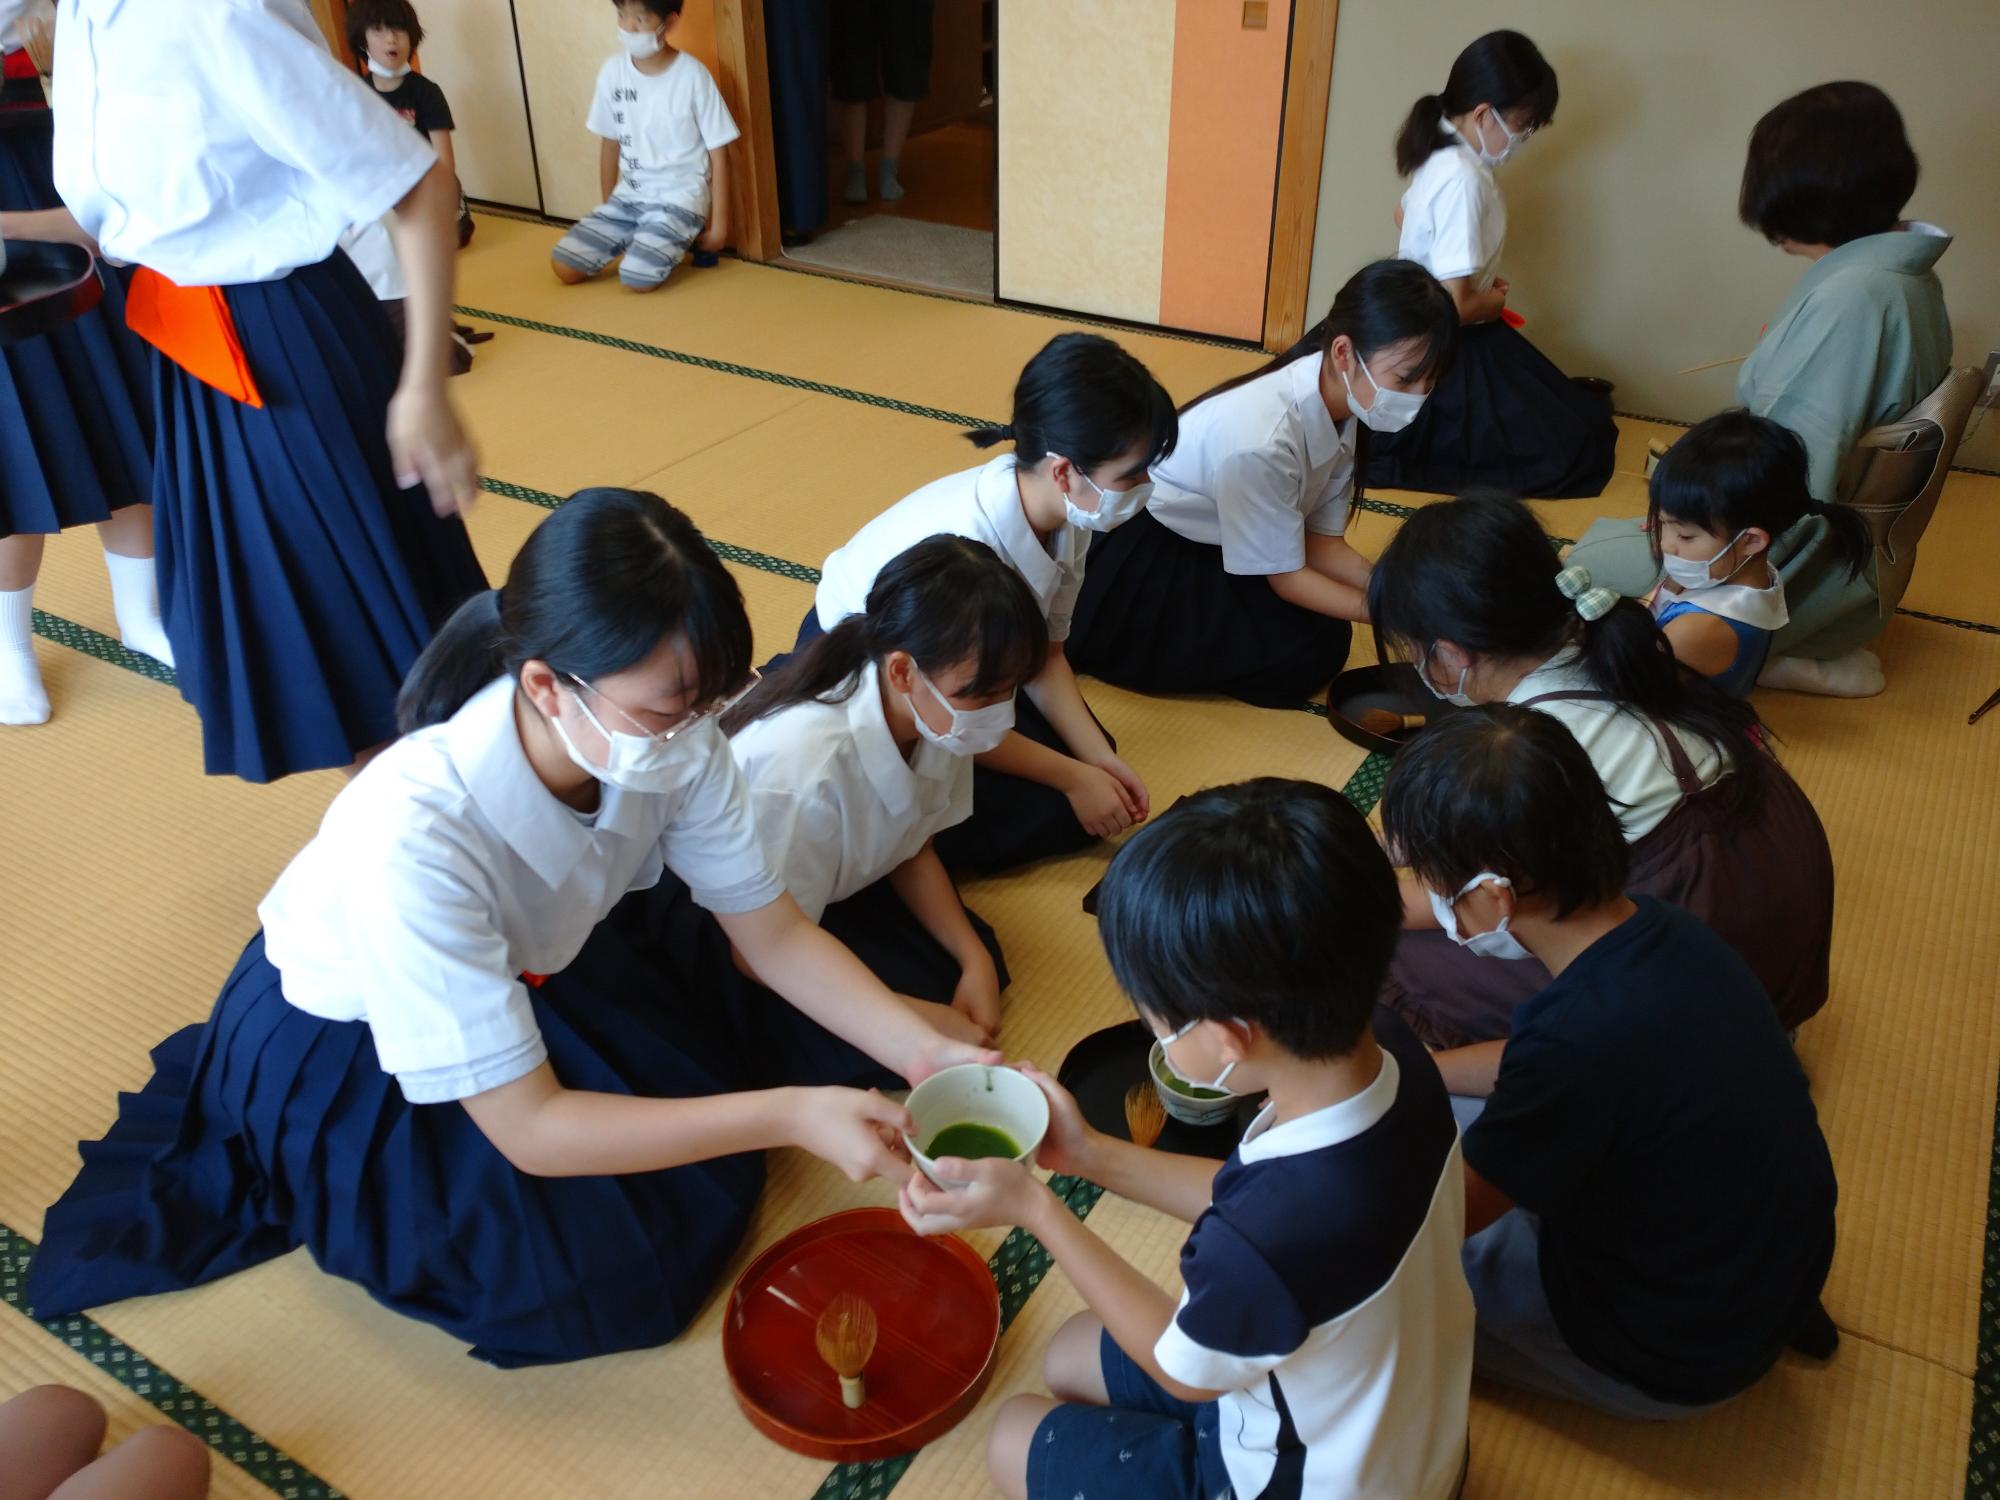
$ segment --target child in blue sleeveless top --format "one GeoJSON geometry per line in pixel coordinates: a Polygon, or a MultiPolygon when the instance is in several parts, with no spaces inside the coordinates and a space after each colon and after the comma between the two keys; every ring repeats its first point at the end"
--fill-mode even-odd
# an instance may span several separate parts
{"type": "Polygon", "coordinates": [[[1746,698],[1763,668],[1774,633],[1788,622],[1783,582],[1767,558],[1771,541],[1808,514],[1825,514],[1856,574],[1866,563],[1870,544],[1854,512],[1819,506],[1810,493],[1806,449],[1792,432],[1768,419],[1734,408],[1699,423],[1665,454],[1651,480],[1647,528],[1665,574],[1652,596],[1651,609],[1679,660],[1733,696],[1746,698]]]}

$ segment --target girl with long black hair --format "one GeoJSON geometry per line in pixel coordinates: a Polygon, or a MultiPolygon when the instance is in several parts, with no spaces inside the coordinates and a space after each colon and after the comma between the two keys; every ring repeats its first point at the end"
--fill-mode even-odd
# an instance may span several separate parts
{"type": "Polygon", "coordinates": [[[798,910],[757,844],[748,791],[716,720],[752,679],[750,627],[735,582],[687,518],[650,493],[584,490],[539,525],[514,561],[505,586],[463,604],[416,663],[398,704],[405,735],[354,778],[258,908],[261,922],[207,1019],[154,1049],[155,1070],[49,1213],[31,1287],[50,1313],[196,1285],[306,1245],[323,1270],[357,1283],[390,1308],[441,1327],[499,1366],[532,1365],[657,1344],[675,1336],[699,1308],[747,1226],[762,1184],[764,1148],[795,1144],[859,1179],[906,1172],[881,1135],[908,1123],[900,1106],[846,1084],[859,1066],[913,1081],[945,1064],[998,1057],[938,1033],[798,910]],[[731,944],[790,1006],[743,985],[729,962],[731,944]]]}

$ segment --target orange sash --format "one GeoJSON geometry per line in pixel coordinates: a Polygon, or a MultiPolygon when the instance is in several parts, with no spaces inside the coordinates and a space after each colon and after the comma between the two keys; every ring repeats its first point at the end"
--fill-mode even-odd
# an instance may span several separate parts
{"type": "Polygon", "coordinates": [[[38,77],[37,69],[25,48],[24,48],[16,51],[6,52],[4,56],[4,68],[0,68],[0,74],[9,79],[34,79],[38,77]]]}
{"type": "Polygon", "coordinates": [[[129,328],[191,375],[236,400],[259,410],[264,404],[248,366],[221,287],[182,287],[146,267],[139,267],[126,297],[129,328]]]}

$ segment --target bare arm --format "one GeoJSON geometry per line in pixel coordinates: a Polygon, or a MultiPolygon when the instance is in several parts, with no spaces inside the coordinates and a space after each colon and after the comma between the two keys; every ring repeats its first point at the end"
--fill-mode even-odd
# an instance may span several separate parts
{"type": "Polygon", "coordinates": [[[1506,289],[1504,283],[1497,282],[1483,290],[1475,289],[1472,276],[1452,278],[1441,283],[1452,297],[1459,311],[1461,324],[1473,324],[1493,321],[1499,317],[1506,304],[1506,289]]]}
{"type": "Polygon", "coordinates": [[[1667,623],[1663,630],[1676,658],[1689,669],[1705,677],[1715,677],[1727,671],[1735,662],[1740,643],[1735,633],[1722,618],[1702,612],[1679,615],[1667,623]]]}
{"type": "Polygon", "coordinates": [[[788,893],[752,912],[717,915],[717,922],[756,975],[799,1011],[913,1083],[944,1066],[971,1061],[999,1062],[997,1054],[944,1037],[890,990],[839,941],[808,920],[788,893]]]}
{"type": "Polygon", "coordinates": [[[439,161],[389,213],[389,230],[406,285],[406,336],[402,373],[388,413],[388,442],[397,478],[406,485],[422,480],[439,515],[450,515],[466,507],[477,493],[477,452],[444,388],[452,367],[451,318],[455,277],[457,187],[453,175],[439,161]]]}
{"type": "Polygon", "coordinates": [[[973,927],[956,887],[930,841],[917,854],[890,873],[891,886],[923,927],[960,965],[962,976],[952,1003],[990,1033],[998,1028],[1000,1017],[999,978],[991,956],[973,927]]]}
{"type": "Polygon", "coordinates": [[[731,187],[728,147],[709,150],[711,181],[711,209],[708,224],[696,247],[704,251],[721,251],[729,242],[730,231],[731,187]]]}
{"type": "Polygon", "coordinates": [[[455,153],[451,130],[443,129],[431,132],[428,138],[445,170],[456,178],[455,153]]]}
{"type": "Polygon", "coordinates": [[[1301,608],[1338,619],[1364,622],[1367,618],[1365,589],[1327,575],[1309,564],[1291,572],[1269,575],[1270,586],[1280,598],[1301,608]]]}
{"type": "Polygon", "coordinates": [[[96,254],[101,253],[94,239],[84,231],[67,208],[59,207],[45,210],[0,212],[0,237],[7,240],[64,243],[80,246],[96,254]]]}
{"type": "Polygon", "coordinates": [[[608,201],[618,185],[620,172],[620,146],[618,141],[610,138],[600,138],[600,196],[608,201]]]}
{"type": "Polygon", "coordinates": [[[1485,1098],[1491,1095],[1497,1079],[1505,1044],[1504,1040],[1494,1040],[1436,1052],[1432,1055],[1449,1093],[1459,1097],[1485,1098]]]}
{"type": "Polygon", "coordinates": [[[523,1078],[463,1100],[463,1106],[481,1131],[518,1170],[537,1176],[609,1175],[652,1171],[731,1154],[789,1145],[805,1148],[838,1166],[856,1181],[880,1174],[901,1181],[908,1169],[884,1142],[879,1131],[908,1129],[909,1118],[899,1105],[859,1090],[789,1088],[678,1099],[636,1097],[563,1088],[547,1062],[523,1078]]]}

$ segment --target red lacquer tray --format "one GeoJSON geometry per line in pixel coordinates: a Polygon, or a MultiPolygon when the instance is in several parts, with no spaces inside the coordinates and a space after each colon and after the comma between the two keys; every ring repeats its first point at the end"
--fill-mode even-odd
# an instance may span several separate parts
{"type": "Polygon", "coordinates": [[[771,1439],[806,1456],[837,1462],[867,1461],[911,1452],[952,1429],[979,1401],[994,1368],[1000,1317],[998,1290],[984,1259],[956,1236],[919,1237],[892,1208],[868,1208],[832,1215],[798,1229],[756,1259],[737,1281],[725,1321],[722,1350],[734,1392],[750,1423],[771,1439]],[[874,1305],[880,1325],[876,1349],[865,1370],[867,1401],[857,1410],[844,1407],[835,1375],[816,1353],[815,1326],[822,1309],[841,1292],[856,1292],[874,1305]]]}

